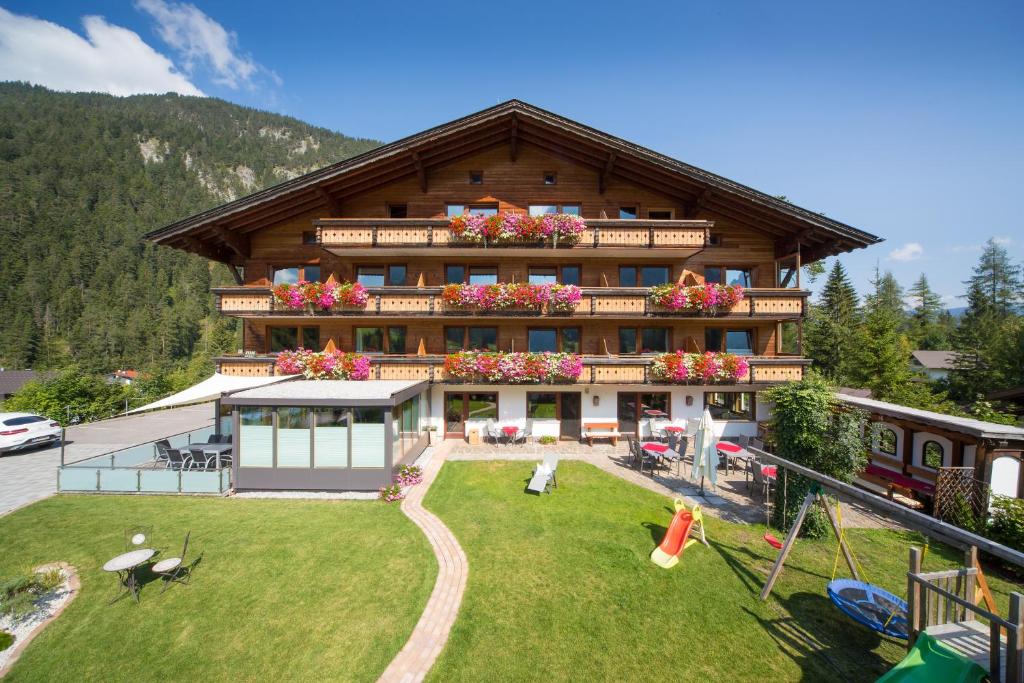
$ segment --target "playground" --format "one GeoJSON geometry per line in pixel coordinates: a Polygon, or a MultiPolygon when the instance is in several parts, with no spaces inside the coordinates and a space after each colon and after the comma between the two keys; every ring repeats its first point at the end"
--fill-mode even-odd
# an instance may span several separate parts
{"type": "MultiPolygon", "coordinates": [[[[558,465],[558,485],[548,494],[524,495],[534,464],[514,461],[447,462],[426,498],[426,506],[445,521],[465,548],[472,569],[462,607],[447,646],[430,676],[435,680],[535,679],[541,671],[550,679],[628,680],[659,677],[743,680],[747,679],[876,681],[907,657],[907,641],[862,625],[832,602],[827,587],[834,580],[853,579],[835,538],[793,542],[766,601],[760,597],[782,551],[765,542],[764,535],[772,531],[762,523],[733,523],[702,513],[699,526],[685,519],[693,510],[584,463],[565,460],[558,465]],[[685,536],[669,532],[674,522],[687,527],[685,536]]],[[[903,600],[906,596],[909,549],[928,547],[924,571],[957,573],[963,565],[964,552],[918,533],[881,528],[843,528],[843,540],[853,554],[862,580],[903,600]]],[[[958,663],[935,664],[945,653],[927,649],[931,641],[923,637],[906,664],[890,673],[889,681],[940,680],[958,663]]],[[[1015,585],[990,572],[986,580],[997,612],[1006,617],[1015,585]]],[[[901,617],[881,617],[894,630],[901,617]]]]}

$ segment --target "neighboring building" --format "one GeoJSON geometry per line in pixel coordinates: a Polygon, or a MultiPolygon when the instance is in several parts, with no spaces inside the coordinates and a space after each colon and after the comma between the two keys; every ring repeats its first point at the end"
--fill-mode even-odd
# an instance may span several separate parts
{"type": "Polygon", "coordinates": [[[1018,416],[1024,415],[1024,385],[1019,385],[1008,389],[991,392],[985,397],[990,400],[1000,402],[1006,405],[1008,411],[1018,416]]]}
{"type": "Polygon", "coordinates": [[[974,479],[989,484],[993,493],[1015,497],[1024,496],[1024,475],[1020,463],[1024,455],[1024,428],[999,424],[912,408],[840,392],[837,397],[844,402],[867,411],[871,423],[869,465],[862,478],[871,483],[886,486],[896,484],[898,488],[908,490],[916,497],[926,499],[933,497],[939,467],[974,467],[974,479]]]}
{"type": "Polygon", "coordinates": [[[25,384],[30,381],[38,379],[39,375],[36,371],[30,370],[11,370],[0,367],[0,401],[4,401],[15,393],[25,384]]]}
{"type": "Polygon", "coordinates": [[[106,375],[105,379],[109,383],[114,384],[131,385],[137,378],[137,371],[133,370],[118,370],[106,375]]]}
{"type": "Polygon", "coordinates": [[[912,370],[926,376],[929,380],[934,381],[946,379],[954,367],[956,352],[952,351],[942,351],[914,350],[911,355],[910,365],[912,370]]]}
{"type": "MultiPolygon", "coordinates": [[[[578,440],[588,422],[617,422],[620,433],[644,432],[648,411],[660,411],[676,422],[698,417],[707,405],[729,434],[756,434],[759,391],[779,382],[800,379],[809,361],[801,357],[802,327],[808,293],[801,285],[801,265],[880,242],[874,235],[521,102],[511,101],[399,141],[156,230],[146,237],[229,265],[239,286],[215,290],[220,313],[243,318],[243,354],[218,358],[218,371],[228,375],[265,375],[274,372],[275,353],[299,346],[317,349],[327,346],[372,355],[371,380],[424,381],[415,420],[396,407],[382,418],[395,435],[431,424],[447,438],[463,438],[490,418],[519,423],[533,417],[534,433],[578,440]],[[466,350],[573,353],[582,356],[582,372],[576,380],[547,384],[467,383],[445,368],[446,355],[466,350]],[[445,303],[442,290],[446,284],[557,283],[581,287],[582,299],[567,311],[510,310],[482,313],[445,303]],[[485,243],[468,241],[452,229],[452,218],[469,214],[496,215],[508,212],[520,215],[572,214],[586,221],[578,240],[485,243]],[[652,367],[657,355],[676,351],[737,353],[749,361],[749,373],[723,384],[658,382],[652,367]],[[276,283],[356,280],[368,288],[368,305],[313,312],[283,308],[271,293],[276,283]],[[651,303],[650,287],[663,284],[700,285],[743,285],[744,298],[713,312],[675,311],[651,303]]],[[[280,451],[285,430],[337,419],[355,420],[338,401],[338,415],[281,412],[279,390],[266,390],[266,406],[240,405],[241,449],[235,461],[237,487],[272,485],[266,471],[247,478],[246,428],[275,427],[280,451]]],[[[387,448],[370,462],[345,461],[353,475],[332,477],[331,486],[369,485],[363,470],[376,469],[383,484],[400,457],[387,448]]],[[[279,481],[316,481],[318,455],[313,452],[301,477],[281,470],[279,481]]],[[[280,458],[264,459],[261,469],[285,470],[280,458]]],[[[331,399],[318,388],[316,410],[326,411],[331,399]]]]}

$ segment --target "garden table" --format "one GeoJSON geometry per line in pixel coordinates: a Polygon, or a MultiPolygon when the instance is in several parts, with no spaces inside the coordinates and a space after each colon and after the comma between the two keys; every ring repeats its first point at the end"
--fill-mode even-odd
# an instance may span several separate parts
{"type": "Polygon", "coordinates": [[[139,598],[139,589],[135,569],[150,559],[156,554],[156,550],[145,548],[124,553],[113,558],[103,565],[103,571],[117,573],[121,587],[125,589],[113,598],[109,604],[113,603],[128,594],[132,595],[138,604],[139,598]]]}
{"type": "Polygon", "coordinates": [[[514,442],[519,429],[517,426],[505,426],[501,428],[501,430],[505,436],[510,447],[514,442]]]}

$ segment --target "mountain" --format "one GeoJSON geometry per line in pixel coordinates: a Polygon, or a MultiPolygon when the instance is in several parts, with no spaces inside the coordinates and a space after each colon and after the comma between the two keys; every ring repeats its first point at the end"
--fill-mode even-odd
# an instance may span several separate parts
{"type": "Polygon", "coordinates": [[[0,83],[0,367],[45,369],[73,364],[91,373],[123,367],[168,370],[198,355],[208,356],[236,346],[235,321],[214,317],[210,286],[232,282],[226,269],[197,257],[143,243],[141,234],[180,218],[378,146],[378,141],[352,138],[284,116],[242,107],[220,100],[170,94],[121,97],[90,93],[60,93],[19,83],[0,83]]]}

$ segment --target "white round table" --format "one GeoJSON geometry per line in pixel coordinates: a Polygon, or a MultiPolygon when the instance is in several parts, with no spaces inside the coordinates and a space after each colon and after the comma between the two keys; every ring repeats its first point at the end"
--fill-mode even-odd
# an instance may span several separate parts
{"type": "Polygon", "coordinates": [[[113,558],[103,565],[103,570],[108,572],[117,573],[121,585],[125,590],[118,593],[110,602],[111,604],[127,594],[131,594],[139,602],[139,593],[135,573],[135,569],[149,560],[157,553],[155,549],[144,548],[124,553],[113,558]]]}

